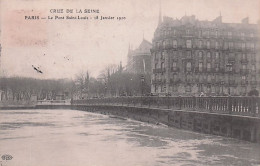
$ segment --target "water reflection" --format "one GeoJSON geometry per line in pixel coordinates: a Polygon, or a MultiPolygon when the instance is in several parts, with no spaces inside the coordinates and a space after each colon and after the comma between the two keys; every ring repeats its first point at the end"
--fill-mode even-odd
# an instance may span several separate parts
{"type": "Polygon", "coordinates": [[[68,166],[90,166],[94,165],[103,166],[119,166],[123,165],[130,166],[136,165],[141,166],[178,165],[182,166],[186,165],[239,165],[243,166],[250,165],[260,165],[260,148],[259,144],[250,143],[233,139],[201,134],[162,126],[158,126],[135,121],[112,118],[108,116],[73,110],[0,110],[0,154],[11,154],[14,158],[10,161],[1,164],[9,165],[40,166],[53,166],[61,165],[68,166]]]}

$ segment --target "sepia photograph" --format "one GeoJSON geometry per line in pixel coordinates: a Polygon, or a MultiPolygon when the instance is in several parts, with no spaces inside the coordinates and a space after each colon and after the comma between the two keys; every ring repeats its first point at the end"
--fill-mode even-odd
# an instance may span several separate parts
{"type": "Polygon", "coordinates": [[[260,4],[260,0],[99,0],[0,0],[0,166],[260,166],[260,4]]]}

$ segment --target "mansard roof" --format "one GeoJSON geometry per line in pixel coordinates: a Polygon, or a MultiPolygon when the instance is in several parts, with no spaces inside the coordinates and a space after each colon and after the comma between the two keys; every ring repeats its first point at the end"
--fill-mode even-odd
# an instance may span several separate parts
{"type": "Polygon", "coordinates": [[[180,19],[174,18],[176,19],[169,17],[165,17],[163,18],[163,22],[159,25],[157,29],[162,29],[170,27],[184,27],[182,26],[188,27],[207,28],[211,28],[226,29],[230,28],[235,29],[252,29],[257,30],[258,26],[258,24],[250,24],[249,22],[249,18],[247,17],[243,19],[242,19],[241,23],[223,23],[222,20],[222,16],[219,16],[212,21],[205,20],[203,21],[196,19],[197,18],[193,15],[191,16],[184,16],[180,19]]]}

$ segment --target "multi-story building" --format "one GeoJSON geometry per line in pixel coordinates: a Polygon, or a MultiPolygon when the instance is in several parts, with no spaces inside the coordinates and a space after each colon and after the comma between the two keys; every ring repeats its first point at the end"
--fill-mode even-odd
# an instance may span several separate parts
{"type": "Polygon", "coordinates": [[[211,95],[247,95],[251,91],[259,91],[259,68],[260,64],[259,57],[259,24],[250,24],[248,18],[243,19],[241,23],[222,23],[222,15],[211,21],[199,21],[194,16],[185,16],[180,19],[174,19],[164,16],[163,21],[159,17],[159,23],[154,35],[151,52],[152,56],[152,81],[151,92],[156,94],[163,95],[169,94],[174,95],[198,95],[202,94],[211,95]]]}
{"type": "Polygon", "coordinates": [[[129,47],[127,58],[127,63],[126,70],[129,72],[139,74],[150,74],[151,72],[151,54],[150,49],[152,48],[152,44],[148,41],[144,39],[143,40],[137,49],[134,50],[129,47]]]}

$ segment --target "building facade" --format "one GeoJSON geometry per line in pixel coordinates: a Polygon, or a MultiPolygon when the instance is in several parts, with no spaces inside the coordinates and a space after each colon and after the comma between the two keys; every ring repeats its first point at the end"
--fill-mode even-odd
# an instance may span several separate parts
{"type": "Polygon", "coordinates": [[[151,54],[150,49],[152,48],[152,44],[148,41],[144,39],[143,40],[137,49],[134,49],[134,50],[129,47],[127,58],[127,64],[126,68],[127,72],[138,74],[151,74],[151,54]]]}
{"type": "Polygon", "coordinates": [[[151,92],[155,94],[164,95],[168,94],[175,95],[181,95],[196,96],[202,94],[215,96],[220,95],[247,95],[251,91],[259,90],[259,68],[260,64],[259,57],[259,24],[249,24],[248,18],[243,19],[241,23],[222,23],[222,15],[211,21],[199,21],[193,16],[185,16],[180,19],[175,19],[164,16],[163,21],[159,18],[159,23],[154,35],[151,52],[152,56],[152,81],[151,92]]]}

